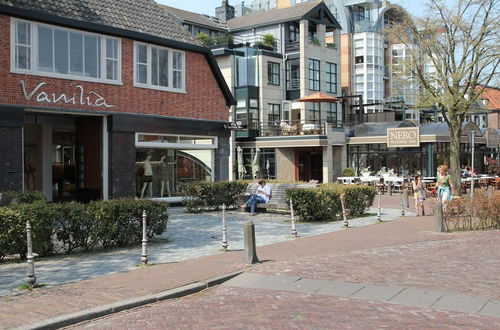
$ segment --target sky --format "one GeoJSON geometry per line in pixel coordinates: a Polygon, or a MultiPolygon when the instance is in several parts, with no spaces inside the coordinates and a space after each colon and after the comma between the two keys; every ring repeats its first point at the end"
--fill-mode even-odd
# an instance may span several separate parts
{"type": "MultiPolygon", "coordinates": [[[[222,1],[220,0],[154,0],[160,3],[173,7],[189,11],[214,16],[215,14],[215,7],[220,6],[222,1]]],[[[416,15],[420,15],[426,1],[422,0],[392,0],[391,3],[400,5],[407,9],[410,13],[416,15]]],[[[229,0],[229,4],[232,5],[237,4],[243,2],[240,0],[229,0]]],[[[245,5],[250,6],[253,0],[245,0],[245,5]]]]}

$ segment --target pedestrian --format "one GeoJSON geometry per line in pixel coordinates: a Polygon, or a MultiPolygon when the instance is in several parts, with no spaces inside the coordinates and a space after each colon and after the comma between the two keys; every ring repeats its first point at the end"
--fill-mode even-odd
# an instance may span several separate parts
{"type": "Polygon", "coordinates": [[[451,188],[451,177],[448,173],[448,166],[446,165],[442,165],[439,169],[440,171],[437,183],[437,188],[438,200],[440,200],[443,204],[443,205],[448,201],[452,199],[451,188]]]}
{"type": "Polygon", "coordinates": [[[267,185],[265,180],[263,179],[259,179],[258,183],[259,185],[255,194],[252,195],[246,203],[240,206],[242,208],[250,207],[251,215],[256,215],[256,204],[259,203],[268,203],[271,197],[271,188],[267,185]]]}
{"type": "Polygon", "coordinates": [[[422,216],[425,216],[424,203],[425,198],[426,194],[425,185],[422,181],[420,176],[416,176],[414,181],[413,184],[414,197],[415,203],[416,215],[419,216],[419,207],[421,210],[422,216]]]}

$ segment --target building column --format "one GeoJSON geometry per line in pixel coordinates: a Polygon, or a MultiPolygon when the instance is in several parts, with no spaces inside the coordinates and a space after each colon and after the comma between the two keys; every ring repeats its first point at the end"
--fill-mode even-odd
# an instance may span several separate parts
{"type": "Polygon", "coordinates": [[[323,147],[323,153],[322,157],[323,161],[323,183],[329,183],[333,182],[333,152],[332,147],[330,144],[329,146],[323,147]]]}
{"type": "Polygon", "coordinates": [[[0,107],[0,150],[2,151],[0,154],[0,191],[22,191],[24,187],[24,174],[23,135],[24,113],[24,109],[9,107],[0,107]]]}

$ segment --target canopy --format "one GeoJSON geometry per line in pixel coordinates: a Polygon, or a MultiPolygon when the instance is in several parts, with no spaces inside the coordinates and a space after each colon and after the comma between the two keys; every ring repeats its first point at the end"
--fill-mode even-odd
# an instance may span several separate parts
{"type": "Polygon", "coordinates": [[[320,92],[317,92],[310,95],[297,99],[297,101],[304,102],[324,102],[329,103],[338,102],[341,100],[337,98],[320,92]]]}

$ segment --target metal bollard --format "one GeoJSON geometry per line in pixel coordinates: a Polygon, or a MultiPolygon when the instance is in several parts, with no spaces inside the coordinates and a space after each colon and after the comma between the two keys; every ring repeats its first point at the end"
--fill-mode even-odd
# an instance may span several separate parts
{"type": "Polygon", "coordinates": [[[147,246],[148,241],[146,233],[146,223],[147,217],[146,212],[147,211],[143,210],[142,219],[142,228],[143,232],[142,243],[142,247],[141,262],[144,266],[145,265],[148,263],[147,246]]]}
{"type": "Polygon", "coordinates": [[[434,216],[435,224],[435,228],[437,232],[443,232],[445,231],[444,227],[443,216],[443,206],[441,201],[438,201],[435,206],[434,216]]]}
{"type": "Polygon", "coordinates": [[[293,200],[291,198],[290,202],[291,216],[291,223],[292,227],[291,231],[291,235],[296,238],[297,236],[297,232],[295,224],[295,220],[293,204],[293,200]]]}
{"type": "Polygon", "coordinates": [[[33,286],[36,282],[36,277],[34,267],[33,245],[32,242],[32,229],[31,225],[29,221],[26,222],[27,242],[27,260],[28,266],[27,283],[33,286]]]}
{"type": "Polygon", "coordinates": [[[392,195],[392,182],[390,181],[387,182],[387,187],[388,193],[391,197],[392,195]]]}
{"type": "Polygon", "coordinates": [[[345,200],[345,194],[343,191],[340,195],[341,204],[342,208],[342,212],[344,223],[344,227],[349,227],[349,224],[347,219],[347,215],[345,207],[344,198],[345,200]]]}
{"type": "Polygon", "coordinates": [[[256,252],[255,229],[253,222],[251,220],[247,220],[244,224],[244,240],[245,262],[248,264],[254,264],[259,262],[256,252]]]}
{"type": "Polygon", "coordinates": [[[401,193],[401,203],[400,201],[401,209],[401,216],[405,216],[405,213],[403,200],[403,196],[401,193]]]}
{"type": "Polygon", "coordinates": [[[407,188],[403,189],[403,191],[402,196],[405,207],[405,208],[409,208],[409,201],[408,188],[407,188]]]}
{"type": "Polygon", "coordinates": [[[378,203],[377,218],[377,222],[382,222],[381,217],[381,191],[379,188],[377,192],[378,196],[378,203]]]}
{"type": "Polygon", "coordinates": [[[222,206],[222,247],[226,252],[228,246],[227,239],[226,220],[226,207],[225,202],[222,206]]]}

